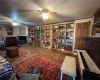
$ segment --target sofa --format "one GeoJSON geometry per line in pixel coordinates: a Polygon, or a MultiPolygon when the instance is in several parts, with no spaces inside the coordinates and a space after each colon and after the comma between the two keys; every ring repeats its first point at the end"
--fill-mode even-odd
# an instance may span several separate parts
{"type": "Polygon", "coordinates": [[[0,55],[0,80],[7,80],[7,78],[8,76],[10,76],[10,74],[12,74],[13,73],[13,66],[8,61],[0,55]],[[4,76],[7,76],[7,77],[4,76]],[[3,77],[4,77],[4,78],[3,77]],[[2,79],[3,78],[3,79],[2,79]],[[5,79],[4,79],[5,78],[5,79]]]}
{"type": "Polygon", "coordinates": [[[26,73],[22,73],[20,76],[20,78],[17,73],[14,73],[9,76],[5,76],[1,78],[3,79],[0,79],[1,80],[42,80],[42,75],[41,77],[42,69],[43,68],[37,68],[31,67],[29,71],[26,73]]]}

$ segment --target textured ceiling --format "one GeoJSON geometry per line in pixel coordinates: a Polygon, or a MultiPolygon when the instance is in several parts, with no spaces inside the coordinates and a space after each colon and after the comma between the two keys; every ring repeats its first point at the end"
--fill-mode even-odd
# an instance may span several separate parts
{"type": "Polygon", "coordinates": [[[54,23],[60,22],[71,21],[77,19],[85,18],[90,17],[94,14],[94,12],[100,8],[100,0],[0,0],[0,21],[1,25],[3,23],[9,23],[15,21],[23,24],[32,25],[38,25],[54,23]],[[43,8],[50,9],[48,10],[58,13],[55,15],[51,15],[49,19],[44,21],[42,18],[42,17],[38,11],[36,10],[42,10],[43,8]]]}

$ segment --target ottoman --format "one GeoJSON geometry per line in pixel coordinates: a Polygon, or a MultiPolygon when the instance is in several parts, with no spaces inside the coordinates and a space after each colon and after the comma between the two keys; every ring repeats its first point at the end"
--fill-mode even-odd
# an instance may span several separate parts
{"type": "Polygon", "coordinates": [[[9,47],[7,48],[6,49],[6,55],[11,58],[19,55],[18,52],[18,47],[9,47]]]}

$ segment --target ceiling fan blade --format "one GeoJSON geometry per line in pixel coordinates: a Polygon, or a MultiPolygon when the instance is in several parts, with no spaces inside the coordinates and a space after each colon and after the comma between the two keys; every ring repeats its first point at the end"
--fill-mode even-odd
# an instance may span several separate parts
{"type": "Polygon", "coordinates": [[[50,12],[52,11],[48,12],[53,15],[57,15],[57,12],[50,12]]]}
{"type": "Polygon", "coordinates": [[[33,12],[33,13],[37,11],[34,10],[16,10],[21,13],[22,12],[33,12]]]}
{"type": "Polygon", "coordinates": [[[36,10],[41,13],[43,11],[40,10],[36,10]]]}
{"type": "Polygon", "coordinates": [[[10,19],[0,18],[0,21],[3,22],[12,22],[12,20],[10,19]]]}
{"type": "Polygon", "coordinates": [[[13,21],[11,20],[13,19],[9,19],[11,18],[5,16],[1,14],[0,15],[0,19],[5,20],[13,21]]]}

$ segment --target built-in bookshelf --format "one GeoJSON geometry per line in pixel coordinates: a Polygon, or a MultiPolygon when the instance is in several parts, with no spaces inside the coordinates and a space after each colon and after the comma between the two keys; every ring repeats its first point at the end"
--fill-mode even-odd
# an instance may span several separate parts
{"type": "Polygon", "coordinates": [[[53,25],[40,27],[40,34],[41,32],[40,37],[41,47],[45,48],[49,48],[54,50],[58,50],[65,49],[67,51],[72,51],[73,45],[73,35],[74,31],[73,33],[74,29],[73,24],[55,24],[53,25]]]}
{"type": "Polygon", "coordinates": [[[34,28],[32,27],[28,27],[28,43],[34,46],[34,28]]]}
{"type": "Polygon", "coordinates": [[[49,48],[50,46],[50,26],[44,26],[40,28],[40,39],[41,47],[45,48],[49,48]]]}
{"type": "Polygon", "coordinates": [[[58,39],[59,33],[58,35],[59,27],[58,25],[53,25],[53,37],[52,41],[53,39],[52,44],[52,49],[57,49],[58,47],[58,39]]]}
{"type": "Polygon", "coordinates": [[[46,26],[46,38],[45,43],[45,47],[48,48],[50,47],[50,26],[46,26]]]}
{"type": "Polygon", "coordinates": [[[44,26],[40,27],[40,46],[45,48],[45,44],[46,36],[46,28],[47,27],[44,26]]]}
{"type": "Polygon", "coordinates": [[[73,24],[68,24],[66,28],[66,48],[64,48],[68,51],[72,51],[73,47],[73,41],[74,29],[73,24]]]}
{"type": "Polygon", "coordinates": [[[58,42],[57,40],[58,44],[58,49],[64,49],[66,44],[65,42],[66,40],[66,25],[65,24],[61,24],[59,25],[58,36],[58,42]]]}

